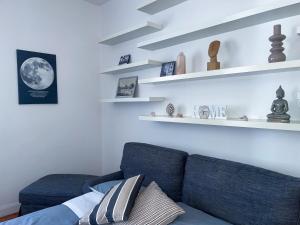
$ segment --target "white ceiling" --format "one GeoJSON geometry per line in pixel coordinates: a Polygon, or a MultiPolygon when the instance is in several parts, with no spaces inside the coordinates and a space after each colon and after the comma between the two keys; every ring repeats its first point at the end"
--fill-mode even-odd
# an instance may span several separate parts
{"type": "Polygon", "coordinates": [[[110,0],[84,0],[87,1],[93,4],[100,5],[101,5],[107,2],[108,1],[110,0]]]}

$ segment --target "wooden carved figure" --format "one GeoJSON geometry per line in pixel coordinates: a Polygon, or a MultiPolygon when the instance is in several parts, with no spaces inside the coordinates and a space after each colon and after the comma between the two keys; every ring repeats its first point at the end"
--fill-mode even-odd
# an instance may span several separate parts
{"type": "Polygon", "coordinates": [[[215,41],[211,42],[209,47],[208,54],[210,58],[210,62],[207,63],[207,70],[215,70],[220,69],[220,62],[218,62],[217,57],[220,48],[221,42],[219,41],[215,41]]]}
{"type": "Polygon", "coordinates": [[[273,29],[274,29],[274,33],[269,39],[272,43],[272,47],[270,51],[271,53],[271,54],[268,59],[269,63],[272,63],[286,61],[286,55],[283,53],[285,49],[283,46],[283,42],[286,38],[286,36],[281,33],[281,25],[279,24],[277,25],[275,25],[273,29]]]}

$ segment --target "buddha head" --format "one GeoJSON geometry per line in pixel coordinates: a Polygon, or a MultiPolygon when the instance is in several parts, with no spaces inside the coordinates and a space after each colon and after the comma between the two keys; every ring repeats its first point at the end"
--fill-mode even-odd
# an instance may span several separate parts
{"type": "Polygon", "coordinates": [[[276,92],[277,98],[279,99],[283,99],[285,97],[285,93],[281,86],[280,86],[276,92]]]}

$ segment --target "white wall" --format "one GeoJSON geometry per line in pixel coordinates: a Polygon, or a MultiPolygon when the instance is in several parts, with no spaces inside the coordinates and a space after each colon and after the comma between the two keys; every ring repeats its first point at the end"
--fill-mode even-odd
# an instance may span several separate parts
{"type": "Polygon", "coordinates": [[[0,190],[0,216],[16,210],[19,190],[44,175],[54,173],[69,173],[100,174],[101,165],[100,142],[100,108],[98,103],[99,91],[98,77],[99,65],[98,61],[99,55],[97,40],[97,33],[99,28],[97,7],[81,0],[0,0],[0,105],[0,177],[1,181],[0,190]],[[16,49],[22,49],[56,54],[57,60],[59,105],[18,105],[16,53],[16,49]]]}
{"type": "MultiPolygon", "coordinates": [[[[207,50],[209,43],[216,38],[223,42],[219,57],[223,67],[266,63],[270,47],[268,38],[272,33],[272,26],[277,23],[283,24],[283,31],[288,37],[285,42],[286,52],[289,60],[300,58],[299,38],[295,32],[300,17],[290,18],[244,29],[152,52],[135,48],[138,42],[166,33],[185,28],[273,1],[269,0],[242,1],[236,0],[212,0],[208,1],[190,0],[183,4],[151,17],[135,10],[142,0],[111,0],[99,8],[79,0],[0,0],[0,104],[0,154],[0,216],[15,209],[19,190],[40,177],[52,173],[79,173],[98,174],[117,170],[120,163],[124,143],[130,141],[145,142],[185,150],[191,153],[201,154],[243,162],[300,177],[299,133],[236,128],[214,127],[152,123],[138,121],[138,115],[147,114],[154,111],[158,114],[164,113],[166,104],[171,101],[186,115],[192,114],[193,104],[232,104],[233,115],[247,115],[252,118],[265,118],[279,85],[283,85],[289,102],[293,119],[300,119],[300,109],[296,102],[296,93],[299,88],[300,78],[296,73],[225,79],[206,81],[195,81],[154,86],[139,86],[139,96],[164,96],[168,98],[166,103],[143,104],[99,105],[97,101],[99,96],[99,69],[111,66],[118,63],[120,55],[131,53],[134,61],[150,58],[166,61],[174,60],[180,51],[184,51],[187,56],[188,72],[204,70],[208,61],[207,50]],[[22,106],[18,105],[17,86],[16,49],[22,49],[57,54],[59,105],[34,105],[22,106]],[[97,41],[100,36],[110,34],[148,19],[161,23],[166,27],[163,31],[112,47],[102,46],[98,48],[97,41]]],[[[100,97],[114,97],[118,77],[138,75],[142,78],[159,76],[159,68],[118,76],[100,76],[100,97]]]]}
{"type": "MultiPolygon", "coordinates": [[[[119,166],[124,143],[130,141],[143,142],[181,149],[189,152],[233,160],[258,166],[300,177],[300,150],[300,133],[250,129],[168,124],[144,122],[138,120],[138,116],[154,111],[158,114],[165,114],[165,107],[168,102],[172,102],[186,115],[192,114],[193,104],[228,104],[232,106],[231,115],[238,116],[247,115],[251,118],[265,118],[270,111],[271,104],[275,97],[275,92],[281,83],[286,92],[286,98],[290,104],[290,113],[294,120],[300,119],[300,109],[296,101],[296,93],[299,89],[300,79],[298,73],[284,73],[275,75],[256,76],[245,78],[231,78],[215,80],[182,82],[174,84],[154,85],[144,85],[139,87],[139,96],[164,96],[168,98],[167,102],[150,104],[102,104],[102,143],[104,163],[103,167],[106,172],[117,170],[119,166]]],[[[163,31],[112,47],[102,46],[100,51],[101,55],[101,67],[105,68],[117,64],[120,56],[131,52],[134,61],[150,58],[166,61],[175,60],[180,51],[184,51],[187,57],[187,66],[188,72],[193,72],[205,70],[208,59],[207,51],[209,43],[218,38],[222,43],[219,58],[223,67],[229,67],[267,63],[267,59],[269,55],[270,43],[267,38],[272,35],[274,24],[281,23],[283,32],[287,37],[285,43],[287,58],[291,60],[300,58],[300,37],[296,35],[296,28],[299,24],[299,16],[272,22],[187,43],[152,52],[135,48],[136,44],[144,40],[181,29],[186,29],[195,25],[271,2],[272,0],[243,1],[237,0],[211,0],[207,1],[191,0],[154,16],[150,16],[134,9],[143,2],[139,0],[111,0],[100,8],[101,21],[101,34],[105,36],[149,19],[161,23],[166,27],[163,31]]],[[[101,98],[112,98],[115,94],[118,77],[137,75],[141,78],[145,78],[159,76],[159,68],[124,75],[106,76],[101,76],[101,98]]]]}

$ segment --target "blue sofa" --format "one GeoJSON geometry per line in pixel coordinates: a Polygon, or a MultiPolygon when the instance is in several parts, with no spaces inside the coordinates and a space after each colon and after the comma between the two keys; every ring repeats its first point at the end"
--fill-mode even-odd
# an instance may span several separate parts
{"type": "MultiPolygon", "coordinates": [[[[185,152],[141,143],[126,143],[124,149],[120,170],[121,171],[104,176],[86,179],[82,188],[82,194],[90,191],[89,187],[103,182],[128,178],[140,174],[145,174],[144,185],[148,185],[153,180],[157,182],[166,194],[184,208],[186,213],[178,218],[172,225],[228,225],[232,224],[241,225],[300,225],[300,179],[244,164],[198,155],[189,155],[185,152]]],[[[27,199],[28,205],[31,199],[27,199]]]]}
{"type": "Polygon", "coordinates": [[[73,174],[53,174],[44,177],[40,179],[28,186],[21,190],[19,194],[19,201],[21,205],[19,213],[20,216],[24,215],[54,206],[58,205],[69,200],[82,195],[82,187],[86,181],[98,177],[96,176],[85,175],[73,174]]]}

